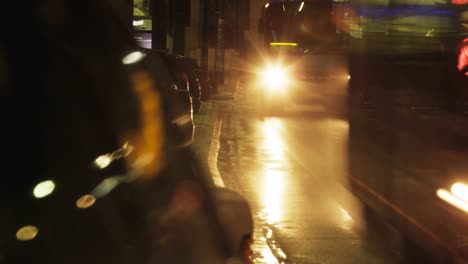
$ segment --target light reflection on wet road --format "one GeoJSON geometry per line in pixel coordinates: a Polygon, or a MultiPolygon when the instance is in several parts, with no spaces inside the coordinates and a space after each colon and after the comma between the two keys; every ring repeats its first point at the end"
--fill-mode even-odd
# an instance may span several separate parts
{"type": "Polygon", "coordinates": [[[326,117],[301,115],[292,117],[259,119],[248,109],[227,102],[220,109],[223,122],[220,138],[220,146],[218,156],[218,169],[227,187],[239,191],[249,202],[255,215],[256,225],[256,232],[254,236],[258,245],[254,247],[256,263],[377,263],[398,263],[390,254],[376,253],[369,249],[358,234],[362,228],[359,204],[345,188],[348,125],[346,121],[326,117]],[[260,244],[268,244],[268,249],[260,244]]]}

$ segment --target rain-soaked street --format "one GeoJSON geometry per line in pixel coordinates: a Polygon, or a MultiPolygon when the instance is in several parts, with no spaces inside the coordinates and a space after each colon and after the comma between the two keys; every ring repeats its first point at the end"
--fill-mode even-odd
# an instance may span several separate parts
{"type": "Polygon", "coordinates": [[[360,215],[361,211],[359,203],[346,188],[348,124],[346,120],[325,115],[316,110],[300,112],[289,116],[265,118],[259,117],[251,103],[236,100],[218,102],[217,113],[219,135],[219,148],[217,162],[219,172],[226,187],[240,192],[249,202],[253,211],[256,224],[254,252],[255,263],[399,263],[398,259],[383,246],[378,250],[381,241],[373,241],[362,238],[363,223],[360,215]]]}

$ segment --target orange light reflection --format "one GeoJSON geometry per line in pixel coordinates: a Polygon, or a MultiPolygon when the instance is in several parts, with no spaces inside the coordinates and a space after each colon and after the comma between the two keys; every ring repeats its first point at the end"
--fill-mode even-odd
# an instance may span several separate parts
{"type": "Polygon", "coordinates": [[[284,143],[281,138],[279,132],[281,128],[280,120],[272,119],[265,122],[263,128],[264,141],[263,142],[263,147],[266,151],[265,155],[266,161],[264,164],[262,179],[262,195],[261,199],[265,207],[266,216],[267,222],[274,223],[280,221],[283,213],[282,211],[284,199],[284,180],[286,176],[284,168],[284,143]]]}

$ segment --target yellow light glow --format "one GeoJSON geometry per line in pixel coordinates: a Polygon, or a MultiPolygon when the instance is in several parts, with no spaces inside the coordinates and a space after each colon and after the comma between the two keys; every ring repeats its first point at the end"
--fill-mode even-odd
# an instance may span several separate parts
{"type": "Polygon", "coordinates": [[[468,202],[468,186],[462,183],[456,183],[452,185],[451,190],[452,194],[465,201],[466,202],[468,202]]]}
{"type": "Polygon", "coordinates": [[[444,201],[461,210],[465,212],[466,213],[468,213],[468,204],[462,200],[458,198],[451,193],[447,190],[443,189],[439,189],[438,191],[437,189],[437,196],[444,201]]]}
{"type": "Polygon", "coordinates": [[[94,205],[94,204],[96,200],[95,196],[90,194],[88,194],[79,198],[76,203],[77,208],[84,209],[86,209],[94,205]]]}
{"type": "Polygon", "coordinates": [[[352,221],[352,217],[349,215],[348,211],[347,211],[342,207],[340,205],[339,209],[344,221],[348,222],[352,221]]]}
{"type": "Polygon", "coordinates": [[[297,47],[298,45],[298,43],[290,42],[272,42],[271,41],[270,46],[286,46],[297,47]]]}
{"type": "Polygon", "coordinates": [[[95,159],[94,163],[98,168],[103,169],[109,166],[109,165],[112,161],[112,158],[108,154],[102,155],[95,159]]]}
{"type": "Polygon", "coordinates": [[[47,180],[42,182],[41,182],[34,187],[33,193],[34,197],[39,199],[42,198],[43,198],[49,195],[54,191],[55,187],[55,183],[51,180],[47,180]]]}
{"type": "Polygon", "coordinates": [[[284,87],[287,81],[287,73],[285,69],[284,69],[280,66],[274,65],[276,66],[268,66],[263,72],[263,79],[264,83],[270,87],[275,88],[284,87]]]}
{"type": "Polygon", "coordinates": [[[107,167],[115,160],[116,160],[128,157],[133,151],[134,149],[133,145],[131,145],[127,142],[125,142],[123,146],[115,151],[111,153],[104,154],[100,156],[95,159],[94,164],[97,168],[103,169],[107,167]]]}
{"type": "Polygon", "coordinates": [[[301,12],[304,6],[304,2],[301,2],[300,9],[299,7],[299,12],[301,12]]]}
{"type": "Polygon", "coordinates": [[[262,250],[261,255],[262,259],[261,261],[265,262],[263,263],[275,264],[279,263],[279,262],[268,247],[269,246],[265,246],[262,250]]]}
{"type": "MultiPolygon", "coordinates": [[[[264,123],[263,130],[264,136],[265,142],[264,140],[265,145],[264,146],[266,149],[270,159],[271,160],[278,164],[273,165],[279,165],[284,159],[284,144],[279,132],[281,128],[281,121],[277,119],[270,119],[264,123]]],[[[273,164],[266,163],[265,166],[266,169],[274,169],[278,166],[270,166],[273,164]]]]}
{"type": "Polygon", "coordinates": [[[132,83],[140,105],[141,116],[139,129],[134,131],[129,135],[125,137],[132,143],[134,148],[133,153],[126,160],[127,166],[132,167],[132,173],[139,175],[141,180],[148,180],[157,176],[164,165],[165,152],[163,150],[164,140],[164,118],[161,95],[154,87],[154,82],[148,71],[140,71],[132,74],[132,83]],[[139,162],[142,158],[146,163],[139,162]],[[140,164],[146,164],[143,166],[140,164]]]}
{"type": "Polygon", "coordinates": [[[339,220],[337,221],[340,221],[340,226],[345,230],[351,230],[353,226],[353,220],[351,216],[348,211],[338,204],[339,213],[341,216],[339,220]]]}
{"type": "Polygon", "coordinates": [[[266,3],[265,6],[265,8],[268,8],[269,7],[269,3],[266,3]]]}
{"type": "Polygon", "coordinates": [[[262,174],[262,185],[261,200],[265,207],[264,211],[268,222],[273,223],[281,221],[283,215],[284,199],[284,186],[287,176],[283,167],[284,163],[284,144],[280,135],[281,125],[281,121],[276,119],[271,119],[266,121],[263,127],[264,136],[263,147],[266,151],[266,159],[270,161],[264,164],[264,170],[262,174]]]}
{"type": "Polygon", "coordinates": [[[283,172],[276,170],[264,170],[263,181],[262,199],[265,206],[266,213],[267,219],[270,223],[275,223],[281,220],[283,215],[282,208],[283,204],[282,199],[284,179],[286,176],[283,172]]]}
{"type": "Polygon", "coordinates": [[[135,51],[133,52],[132,52],[127,55],[122,59],[122,63],[125,64],[131,64],[135,63],[139,61],[146,56],[145,55],[145,54],[139,51],[135,51]]]}
{"type": "Polygon", "coordinates": [[[31,225],[27,225],[19,229],[16,233],[16,239],[20,241],[28,241],[34,239],[37,235],[39,231],[39,229],[35,226],[31,225]]]}

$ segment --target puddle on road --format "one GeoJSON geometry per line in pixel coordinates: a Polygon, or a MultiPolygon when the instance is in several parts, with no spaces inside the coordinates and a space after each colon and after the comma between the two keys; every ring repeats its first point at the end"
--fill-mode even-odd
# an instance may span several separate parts
{"type": "Polygon", "coordinates": [[[284,263],[289,263],[286,255],[280,246],[274,234],[273,228],[271,228],[267,221],[266,213],[263,211],[256,215],[254,220],[255,222],[254,239],[254,243],[252,247],[253,253],[253,263],[273,263],[277,264],[284,263]]]}
{"type": "MultiPolygon", "coordinates": [[[[260,264],[293,264],[288,260],[287,256],[281,248],[274,234],[272,223],[279,220],[281,215],[281,200],[276,198],[280,198],[279,193],[281,193],[281,181],[283,175],[275,174],[277,168],[266,168],[264,175],[265,177],[262,185],[265,187],[263,191],[265,195],[262,197],[264,209],[254,216],[254,229],[252,251],[252,262],[260,264]]],[[[218,117],[215,127],[212,142],[212,147],[209,156],[210,169],[215,175],[219,175],[217,160],[220,138],[221,119],[218,117]]],[[[281,152],[282,147],[279,140],[274,134],[270,134],[269,140],[266,144],[273,148],[269,154],[276,161],[282,159],[281,152]],[[268,144],[273,142],[275,144],[268,144]]],[[[223,140],[224,142],[233,140],[237,140],[236,133],[226,133],[224,130],[225,134],[223,140]]],[[[244,123],[243,129],[249,129],[244,123]]]]}
{"type": "MultiPolygon", "coordinates": [[[[268,222],[268,213],[265,209],[255,216],[254,244],[252,245],[253,257],[253,263],[260,264],[301,264],[306,262],[294,259],[287,255],[283,250],[280,243],[275,234],[275,225],[268,222]]],[[[321,264],[317,262],[311,263],[307,262],[309,264],[321,264]]]]}

